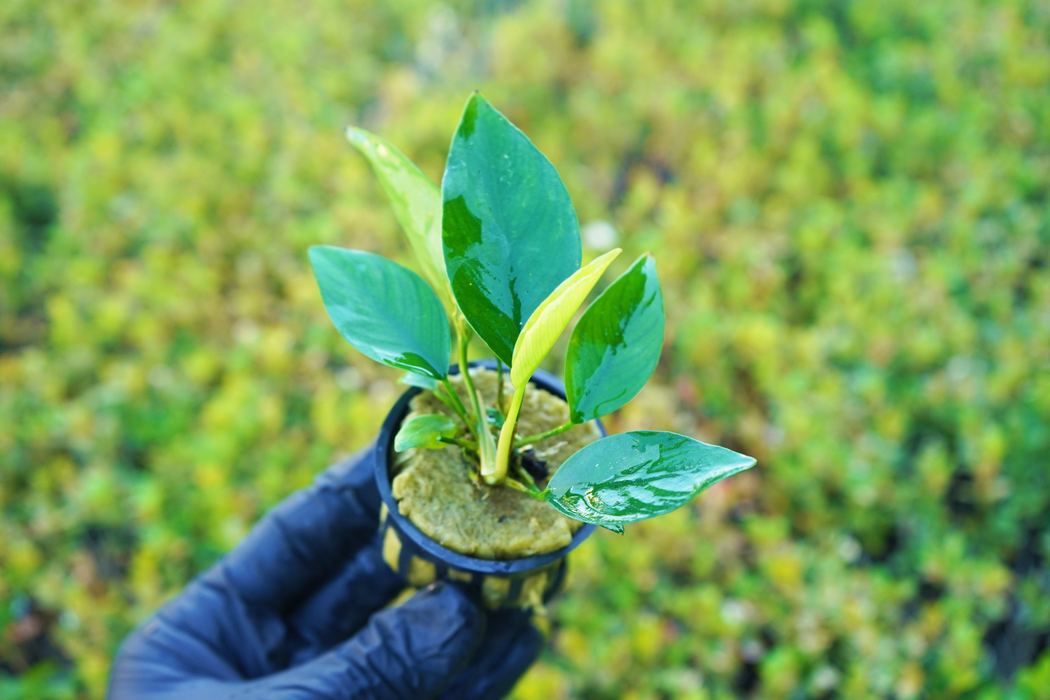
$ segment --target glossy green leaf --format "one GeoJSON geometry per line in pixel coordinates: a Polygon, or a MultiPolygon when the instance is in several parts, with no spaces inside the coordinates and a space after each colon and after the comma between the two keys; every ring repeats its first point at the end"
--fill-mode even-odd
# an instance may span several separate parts
{"type": "Polygon", "coordinates": [[[580,423],[600,417],[618,409],[635,396],[648,380],[658,363],[664,339],[665,321],[662,294],[654,260],[651,255],[644,255],[598,297],[584,313],[572,333],[566,355],[565,381],[571,421],[580,423]]]}
{"type": "Polygon", "coordinates": [[[602,255],[561,283],[530,316],[516,342],[513,353],[513,362],[511,370],[511,382],[516,387],[523,386],[536,370],[605,270],[622,250],[617,248],[602,255]]]}
{"type": "Polygon", "coordinates": [[[403,422],[394,440],[394,448],[397,453],[412,448],[443,449],[448,444],[438,440],[439,437],[450,438],[455,437],[458,428],[456,423],[446,415],[440,414],[425,414],[415,416],[403,422]]]}
{"type": "Polygon", "coordinates": [[[449,314],[454,314],[455,306],[445,269],[441,230],[441,196],[439,188],[410,160],[389,142],[361,128],[348,127],[346,132],[349,141],[362,153],[372,166],[388,198],[395,216],[404,231],[421,269],[422,275],[438,295],[449,314]]]}
{"type": "Polygon", "coordinates": [[[514,345],[525,322],[546,297],[581,265],[581,247],[578,223],[569,196],[552,164],[535,147],[530,140],[477,93],[470,98],[452,142],[442,186],[443,208],[442,218],[444,258],[453,293],[468,322],[500,360],[511,365],[514,345]]]}
{"type": "Polygon", "coordinates": [[[446,378],[450,354],[450,335],[447,317],[437,296],[417,274],[380,256],[365,252],[326,246],[313,246],[308,252],[327,312],[341,335],[360,351],[376,361],[435,379],[446,378]]]}
{"type": "Polygon", "coordinates": [[[439,381],[433,378],[412,372],[408,372],[399,379],[402,384],[432,391],[436,391],[439,385],[439,381]]]}
{"type": "Polygon", "coordinates": [[[613,531],[623,532],[623,525],[663,514],[676,509],[716,482],[753,466],[756,460],[721,447],[707,444],[675,433],[652,431],[637,431],[606,437],[585,447],[574,454],[557,470],[544,493],[546,500],[559,511],[578,520],[599,524],[613,531]]]}

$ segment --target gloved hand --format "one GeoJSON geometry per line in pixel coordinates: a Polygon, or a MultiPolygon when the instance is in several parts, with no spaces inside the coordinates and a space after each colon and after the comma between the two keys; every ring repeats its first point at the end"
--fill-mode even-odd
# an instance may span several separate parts
{"type": "Polygon", "coordinates": [[[379,610],[402,590],[406,583],[383,562],[377,532],[380,501],[372,471],[371,449],[329,469],[312,486],[291,496],[263,518],[237,548],[204,573],[128,638],[116,658],[110,680],[108,700],[348,700],[400,698],[498,698],[506,694],[539,653],[543,640],[523,610],[484,612],[464,588],[440,582],[416,593],[400,607],[379,610]]]}

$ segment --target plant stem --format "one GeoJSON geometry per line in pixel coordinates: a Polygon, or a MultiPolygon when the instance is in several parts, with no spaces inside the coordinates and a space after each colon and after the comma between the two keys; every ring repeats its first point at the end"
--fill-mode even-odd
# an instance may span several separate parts
{"type": "Polygon", "coordinates": [[[437,398],[449,408],[458,414],[455,406],[452,401],[449,397],[447,393],[443,393],[439,388],[435,388],[432,392],[436,398],[437,398]]]}
{"type": "Polygon", "coordinates": [[[473,408],[474,412],[473,416],[476,427],[480,427],[485,417],[481,404],[481,400],[475,387],[469,371],[468,360],[468,355],[469,337],[464,336],[460,336],[459,341],[459,368],[473,408]]]}
{"type": "Polygon", "coordinates": [[[510,453],[514,437],[518,417],[525,393],[527,383],[520,388],[516,387],[504,424],[501,430],[496,454],[495,469],[491,476],[483,471],[482,475],[488,484],[501,483],[506,479],[510,453]]]}
{"type": "Polygon", "coordinates": [[[505,413],[504,402],[504,366],[501,360],[497,358],[498,374],[497,393],[496,406],[501,413],[505,413]]]}
{"type": "Polygon", "coordinates": [[[438,436],[436,440],[447,444],[460,446],[462,448],[476,451],[478,449],[478,445],[474,441],[468,440],[464,440],[457,438],[447,438],[443,436],[438,436]]]}
{"type": "Polygon", "coordinates": [[[459,362],[460,372],[468,391],[474,409],[475,427],[475,436],[478,442],[478,452],[480,464],[480,473],[485,479],[487,483],[491,483],[485,475],[495,471],[495,447],[491,433],[488,427],[487,416],[484,410],[483,402],[475,387],[469,371],[468,356],[469,334],[459,334],[459,362]]]}
{"type": "Polygon", "coordinates": [[[457,393],[448,378],[441,380],[448,394],[448,399],[440,394],[435,394],[457,413],[467,426],[472,433],[475,427],[472,423],[466,409],[459,398],[457,393]]]}
{"type": "Polygon", "coordinates": [[[538,500],[546,500],[542,494],[545,492],[535,491],[521,484],[513,479],[506,479],[503,483],[507,486],[538,500]]]}
{"type": "Polygon", "coordinates": [[[541,433],[520,438],[514,442],[514,447],[517,448],[536,443],[546,438],[563,433],[572,428],[575,425],[571,420],[557,427],[541,433]]]}
{"type": "Polygon", "coordinates": [[[541,492],[534,480],[527,470],[522,467],[520,461],[514,465],[515,474],[532,490],[537,493],[541,492]]]}

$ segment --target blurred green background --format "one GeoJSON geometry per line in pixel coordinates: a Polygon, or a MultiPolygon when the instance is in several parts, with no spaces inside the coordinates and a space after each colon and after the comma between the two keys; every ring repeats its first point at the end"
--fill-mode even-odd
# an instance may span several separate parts
{"type": "Polygon", "coordinates": [[[1050,3],[1020,0],[696,0],[686,1],[465,0],[439,5],[418,1],[4,0],[0,15],[0,697],[101,698],[117,643],[139,622],[240,539],[260,515],[336,459],[368,443],[398,393],[395,375],[349,348],[328,322],[305,258],[307,245],[325,243],[366,249],[414,264],[377,183],[341,134],[344,124],[359,124],[392,140],[437,181],[463,101],[476,87],[523,129],[560,169],[584,226],[585,258],[618,244],[626,249],[617,274],[642,251],[655,251],[666,293],[669,328],[662,364],[644,392],[609,422],[614,431],[647,427],[683,432],[755,455],[760,466],[719,486],[675,514],[629,528],[624,538],[602,532],[578,552],[549,652],[514,690],[518,700],[561,698],[1050,698],[1050,3]]]}

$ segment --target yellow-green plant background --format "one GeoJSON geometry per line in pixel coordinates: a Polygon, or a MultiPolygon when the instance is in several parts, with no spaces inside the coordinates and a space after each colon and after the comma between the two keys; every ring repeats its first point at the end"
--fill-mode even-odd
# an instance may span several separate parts
{"type": "Polygon", "coordinates": [[[341,135],[345,123],[361,124],[393,141],[437,180],[463,101],[476,87],[532,137],[562,173],[582,223],[610,221],[629,259],[653,249],[666,293],[669,328],[662,364],[644,393],[609,421],[613,429],[672,429],[752,453],[760,464],[670,516],[595,538],[578,552],[550,651],[514,691],[517,698],[1050,698],[1050,614],[1050,5],[1032,0],[616,0],[338,1],[4,0],[0,8],[0,691],[4,698],[102,697],[112,653],[130,629],[242,537],[259,516],[338,457],[368,443],[398,392],[395,375],[348,348],[328,322],[305,258],[306,246],[321,242],[365,249],[413,264],[379,187],[341,135]]]}

